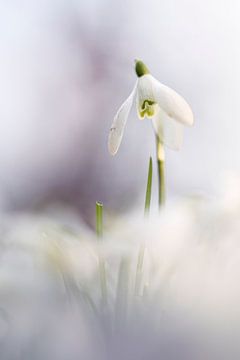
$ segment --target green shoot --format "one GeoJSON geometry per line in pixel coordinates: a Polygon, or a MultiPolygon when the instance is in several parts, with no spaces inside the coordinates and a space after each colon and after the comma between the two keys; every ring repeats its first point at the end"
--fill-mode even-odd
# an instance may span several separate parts
{"type": "Polygon", "coordinates": [[[150,209],[151,198],[152,182],[152,158],[150,157],[149,161],[148,174],[147,185],[146,189],[145,204],[145,215],[147,215],[149,213],[150,209]]]}
{"type": "MultiPolygon", "coordinates": [[[[143,242],[140,246],[137,262],[136,276],[135,285],[135,295],[138,296],[140,295],[141,286],[143,271],[144,256],[145,250],[145,245],[143,242]]],[[[149,214],[151,201],[152,183],[152,171],[153,173],[152,164],[152,158],[150,157],[149,161],[148,172],[147,185],[146,189],[145,204],[144,213],[146,217],[149,214]]]]}
{"type": "Polygon", "coordinates": [[[165,191],[165,156],[163,143],[159,140],[158,136],[156,136],[157,154],[158,175],[158,179],[159,199],[159,207],[163,206],[165,203],[166,194],[165,191]]]}
{"type": "MultiPolygon", "coordinates": [[[[99,257],[99,266],[100,282],[102,298],[104,308],[107,304],[107,285],[106,274],[105,263],[100,254],[99,257]]],[[[98,202],[96,202],[96,233],[99,239],[101,239],[103,235],[103,204],[98,202]]]]}

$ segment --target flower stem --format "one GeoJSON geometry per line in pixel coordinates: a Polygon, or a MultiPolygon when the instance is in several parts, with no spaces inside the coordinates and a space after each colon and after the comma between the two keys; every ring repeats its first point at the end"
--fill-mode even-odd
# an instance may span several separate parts
{"type": "Polygon", "coordinates": [[[158,175],[158,179],[159,199],[159,207],[160,207],[165,204],[165,197],[166,199],[165,190],[165,157],[164,146],[162,142],[160,140],[158,136],[156,136],[157,153],[157,157],[158,175]]]}
{"type": "MultiPolygon", "coordinates": [[[[104,308],[107,304],[107,287],[106,274],[105,263],[101,255],[99,255],[99,266],[100,282],[102,298],[104,308]]],[[[96,202],[96,233],[99,239],[101,239],[103,235],[103,204],[98,202],[96,202]]]]}

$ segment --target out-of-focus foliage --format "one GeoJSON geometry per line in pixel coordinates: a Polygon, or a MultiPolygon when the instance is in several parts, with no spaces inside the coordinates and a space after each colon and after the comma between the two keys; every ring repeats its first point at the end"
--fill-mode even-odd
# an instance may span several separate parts
{"type": "Polygon", "coordinates": [[[231,182],[231,188],[236,190],[214,201],[198,198],[189,198],[169,206],[159,214],[153,214],[147,219],[143,219],[142,214],[132,213],[121,219],[107,221],[104,237],[101,241],[72,215],[67,213],[57,219],[44,215],[17,215],[3,218],[1,236],[0,279],[1,336],[0,341],[1,359],[19,359],[23,358],[40,359],[129,359],[140,357],[151,359],[165,358],[170,359],[220,359],[238,359],[240,352],[238,338],[240,323],[238,308],[240,294],[239,277],[240,269],[239,228],[240,198],[237,190],[238,182],[231,182]],[[137,255],[141,242],[145,242],[147,250],[144,259],[141,296],[134,296],[137,255]],[[106,260],[108,295],[108,306],[103,309],[100,292],[98,260],[99,254],[106,260]]]}

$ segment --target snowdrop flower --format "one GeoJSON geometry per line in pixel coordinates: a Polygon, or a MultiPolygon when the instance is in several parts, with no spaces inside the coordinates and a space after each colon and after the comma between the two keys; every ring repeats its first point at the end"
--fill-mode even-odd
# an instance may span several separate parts
{"type": "Polygon", "coordinates": [[[162,84],[151,75],[145,64],[141,61],[136,61],[135,69],[138,79],[133,90],[127,99],[122,105],[118,111],[111,127],[108,142],[108,147],[110,154],[115,155],[117,152],[121,143],[125,126],[135,97],[136,97],[136,101],[138,117],[141,119],[147,118],[152,120],[153,127],[160,142],[172,149],[177,150],[179,149],[182,143],[184,126],[191,126],[193,123],[193,114],[191,109],[187,102],[180,95],[170,88],[162,84]]]}

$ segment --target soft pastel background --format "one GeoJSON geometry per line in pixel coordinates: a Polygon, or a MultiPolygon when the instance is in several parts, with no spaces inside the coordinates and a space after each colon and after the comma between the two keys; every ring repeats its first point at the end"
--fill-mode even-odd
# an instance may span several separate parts
{"type": "MultiPolygon", "coordinates": [[[[240,191],[240,173],[239,111],[240,75],[239,66],[240,4],[238,0],[120,0],[7,0],[0,0],[0,356],[1,360],[102,360],[122,359],[177,360],[239,360],[240,249],[239,245],[240,191]],[[155,155],[154,137],[149,120],[140,122],[132,111],[119,153],[113,158],[107,153],[107,137],[115,112],[131,91],[136,79],[133,67],[135,58],[142,58],[159,80],[175,89],[189,101],[195,115],[195,127],[186,130],[183,149],[179,152],[167,151],[167,176],[168,202],[161,214],[151,208],[150,218],[143,218],[144,195],[149,155],[155,155]],[[100,242],[86,222],[93,224],[95,200],[104,201],[104,238],[100,242]],[[147,247],[143,268],[141,294],[135,294],[134,289],[138,250],[143,242],[147,247]],[[99,253],[106,261],[108,308],[102,307],[99,272],[99,253]]],[[[157,204],[155,187],[152,202],[157,204]]],[[[156,171],[153,179],[156,186],[156,171]]]]}
{"type": "MultiPolygon", "coordinates": [[[[2,209],[38,208],[50,202],[63,202],[78,207],[86,219],[90,216],[96,199],[101,200],[112,209],[124,209],[145,185],[148,157],[155,152],[151,127],[149,121],[139,122],[133,111],[129,121],[120,151],[114,159],[109,156],[106,146],[108,131],[117,108],[130,92],[135,81],[133,58],[142,58],[159,80],[180,92],[191,103],[195,116],[195,126],[185,131],[184,148],[179,152],[167,151],[168,183],[169,197],[183,195],[187,192],[214,195],[216,182],[221,181],[222,174],[240,171],[239,112],[238,99],[240,79],[239,69],[240,53],[238,45],[240,29],[239,21],[240,3],[236,0],[210,0],[206,1],[180,0],[117,1],[103,0],[90,0],[86,2],[76,0],[2,1],[0,6],[0,204],[2,209]]],[[[142,194],[138,201],[144,200],[142,194]]]]}

